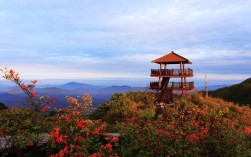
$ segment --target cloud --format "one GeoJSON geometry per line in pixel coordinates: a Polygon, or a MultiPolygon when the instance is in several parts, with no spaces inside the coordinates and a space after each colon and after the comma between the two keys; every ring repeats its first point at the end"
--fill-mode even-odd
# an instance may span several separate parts
{"type": "Polygon", "coordinates": [[[125,51],[129,50],[134,52],[139,50],[160,49],[164,50],[175,49],[182,47],[205,47],[209,46],[219,48],[233,48],[234,45],[249,47],[250,45],[246,40],[251,38],[245,33],[250,33],[248,16],[250,12],[249,8],[247,7],[249,2],[244,3],[236,2],[231,3],[224,1],[197,3],[191,0],[184,3],[177,1],[160,1],[159,3],[133,2],[125,2],[120,4],[115,1],[97,3],[89,1],[75,1],[79,5],[74,5],[66,1],[59,1],[51,2],[47,1],[29,2],[23,4],[18,2],[14,3],[13,7],[9,6],[10,9],[6,11],[7,20],[2,30],[6,31],[10,29],[17,35],[15,39],[22,45],[30,45],[29,41],[32,41],[33,46],[41,46],[56,47],[64,49],[68,47],[77,47],[90,48],[99,47],[105,49],[112,49],[125,51]],[[130,5],[129,9],[126,8],[130,5]],[[22,39],[19,39],[21,35],[22,39]],[[106,5],[101,4],[106,3],[106,5]]]}
{"type": "Polygon", "coordinates": [[[48,62],[55,62],[65,64],[65,63],[79,65],[79,64],[81,65],[85,64],[83,65],[89,65],[102,64],[105,62],[99,58],[88,56],[90,55],[79,56],[75,55],[65,56],[59,55],[55,55],[53,56],[49,56],[45,58],[48,62]]]}
{"type": "Polygon", "coordinates": [[[173,51],[187,58],[192,61],[194,70],[200,73],[207,72],[218,74],[249,74],[250,69],[251,49],[251,11],[249,7],[251,2],[247,1],[230,1],[224,0],[199,2],[194,0],[180,1],[181,0],[137,1],[130,0],[126,1],[108,0],[98,1],[84,0],[76,0],[72,1],[66,0],[40,0],[36,1],[30,0],[20,1],[15,0],[7,2],[0,1],[0,45],[1,65],[5,65],[15,67],[27,67],[22,69],[26,69],[31,70],[32,75],[26,75],[32,77],[36,75],[43,78],[47,77],[52,78],[59,75],[66,76],[65,68],[68,71],[73,71],[70,75],[78,77],[82,76],[113,77],[126,77],[131,76],[144,77],[149,76],[149,69],[157,67],[150,62],[154,59],[173,51]],[[29,69],[30,66],[44,72],[44,75],[34,69],[29,69]]]}
{"type": "Polygon", "coordinates": [[[218,59],[222,61],[233,60],[246,59],[251,58],[251,50],[221,50],[213,49],[215,50],[207,49],[201,49],[186,48],[182,49],[178,49],[175,51],[180,52],[178,53],[185,56],[183,57],[189,58],[192,60],[197,60],[195,61],[204,60],[213,60],[218,59]]]}
{"type": "Polygon", "coordinates": [[[76,69],[66,68],[57,67],[48,65],[37,65],[33,66],[16,66],[10,67],[14,70],[19,73],[22,79],[39,79],[37,80],[46,79],[72,79],[70,80],[79,79],[114,79],[119,78],[123,79],[133,78],[131,79],[138,78],[148,78],[148,76],[143,76],[139,74],[135,73],[128,73],[130,72],[125,73],[121,73],[118,71],[111,72],[93,71],[90,68],[87,72],[87,70],[76,69]]]}
{"type": "Polygon", "coordinates": [[[250,75],[246,74],[221,74],[210,73],[206,74],[197,73],[196,75],[195,73],[194,79],[200,79],[198,80],[204,79],[205,81],[205,75],[207,75],[209,81],[210,80],[227,80],[225,81],[234,80],[244,80],[250,77],[250,75]]]}

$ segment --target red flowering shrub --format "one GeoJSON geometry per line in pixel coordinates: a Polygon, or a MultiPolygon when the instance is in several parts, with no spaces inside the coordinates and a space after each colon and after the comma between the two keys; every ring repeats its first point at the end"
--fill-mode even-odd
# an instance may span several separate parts
{"type": "Polygon", "coordinates": [[[105,145],[102,141],[104,138],[106,128],[106,124],[100,121],[96,120],[89,120],[86,118],[86,114],[90,113],[91,109],[91,105],[92,99],[88,94],[84,94],[81,98],[81,101],[72,97],[67,97],[67,101],[71,103],[71,107],[64,109],[59,110],[58,114],[56,114],[54,122],[54,129],[50,132],[51,142],[51,146],[57,154],[51,155],[54,156],[97,156],[116,155],[116,151],[114,153],[113,146],[119,141],[115,139],[107,140],[105,145]]]}
{"type": "Polygon", "coordinates": [[[56,99],[52,97],[45,96],[37,97],[37,93],[34,90],[37,80],[34,80],[30,81],[31,83],[27,85],[24,84],[20,78],[19,74],[15,72],[15,71],[11,69],[9,71],[5,66],[5,69],[0,69],[4,74],[3,78],[4,78],[11,81],[15,84],[19,86],[22,91],[26,94],[26,101],[25,105],[26,105],[37,111],[43,110],[41,111],[44,112],[49,109],[50,109],[50,103],[56,102],[56,99]]]}
{"type": "Polygon", "coordinates": [[[102,119],[107,122],[111,124],[113,124],[116,122],[120,122],[124,121],[125,118],[129,118],[137,116],[140,116],[137,118],[149,119],[153,119],[154,117],[154,102],[155,98],[153,93],[139,91],[137,92],[128,92],[124,94],[119,93],[115,93],[111,98],[111,100],[105,103],[100,105],[89,117],[92,119],[102,119]]]}
{"type": "MultiPolygon", "coordinates": [[[[4,155],[4,154],[8,154],[8,156],[24,156],[25,151],[29,149],[29,154],[34,154],[30,156],[38,156],[42,154],[47,154],[46,152],[42,151],[45,147],[46,143],[40,143],[49,138],[47,133],[51,130],[52,126],[52,118],[45,115],[40,112],[36,112],[28,108],[23,109],[19,108],[11,108],[0,111],[0,138],[7,138],[9,143],[11,141],[11,147],[6,146],[8,149],[1,150],[3,148],[0,148],[0,157],[4,155]]],[[[5,146],[4,145],[3,141],[0,141],[1,146],[5,146]]]]}
{"type": "MultiPolygon", "coordinates": [[[[220,156],[223,154],[227,156],[247,156],[250,152],[250,137],[248,129],[245,129],[247,124],[244,125],[239,122],[241,114],[231,113],[224,104],[215,106],[213,104],[217,99],[209,98],[213,101],[203,102],[205,100],[196,93],[193,95],[184,95],[175,99],[175,107],[166,108],[166,118],[162,117],[155,120],[142,118],[136,111],[134,115],[124,119],[124,122],[117,123],[119,132],[122,133],[121,143],[118,154],[121,156],[135,156],[136,153],[139,156],[214,156],[212,155],[220,156]],[[192,99],[196,97],[198,97],[196,101],[202,104],[194,104],[192,99]]],[[[251,113],[250,109],[245,112],[251,113]]]]}

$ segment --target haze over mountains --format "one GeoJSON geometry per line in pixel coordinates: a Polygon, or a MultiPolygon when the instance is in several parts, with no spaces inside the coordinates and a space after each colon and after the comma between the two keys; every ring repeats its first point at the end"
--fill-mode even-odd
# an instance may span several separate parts
{"type": "MultiPolygon", "coordinates": [[[[50,85],[46,86],[43,88],[36,88],[35,91],[36,91],[38,95],[42,96],[43,95],[52,96],[56,98],[57,102],[52,106],[57,107],[64,107],[69,105],[64,97],[68,96],[72,96],[74,97],[81,96],[85,93],[87,93],[92,96],[93,100],[93,106],[96,107],[101,103],[106,101],[110,99],[110,98],[115,92],[119,92],[124,93],[128,91],[148,90],[145,88],[141,87],[119,86],[105,86],[93,85],[81,83],[74,82],[70,82],[65,84],[59,85],[50,85]]],[[[23,92],[16,86],[12,87],[0,87],[0,102],[1,102],[7,105],[5,106],[11,107],[20,106],[25,96],[23,92]]]]}
{"type": "MultiPolygon", "coordinates": [[[[117,92],[125,93],[126,92],[131,91],[148,90],[148,88],[146,87],[135,87],[123,85],[124,86],[113,86],[93,85],[84,83],[72,82],[71,82],[63,84],[59,85],[52,85],[54,84],[46,85],[41,85],[36,87],[35,90],[39,96],[48,95],[46,96],[51,96],[55,97],[57,101],[53,106],[54,107],[64,107],[69,105],[66,100],[65,96],[72,96],[74,97],[81,96],[85,93],[87,93],[92,96],[93,100],[93,106],[98,108],[99,104],[100,104],[105,102],[109,100],[112,95],[117,92]]],[[[24,94],[17,86],[6,86],[0,85],[0,102],[4,103],[6,106],[10,107],[21,106],[24,100],[25,95],[24,94]]],[[[219,88],[227,87],[230,85],[211,85],[210,87],[209,85],[209,90],[215,90],[219,88]]],[[[199,92],[200,91],[205,90],[205,86],[201,86],[197,88],[199,92]]]]}

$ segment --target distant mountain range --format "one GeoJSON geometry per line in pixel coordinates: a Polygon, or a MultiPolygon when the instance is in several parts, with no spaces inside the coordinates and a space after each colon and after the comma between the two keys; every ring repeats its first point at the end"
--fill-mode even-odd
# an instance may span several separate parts
{"type": "MultiPolygon", "coordinates": [[[[147,88],[143,87],[120,86],[110,86],[94,85],[82,83],[74,82],[70,82],[65,84],[59,85],[47,85],[39,86],[34,90],[36,91],[38,95],[42,96],[43,95],[52,96],[56,98],[58,102],[53,106],[56,107],[64,107],[69,105],[66,100],[65,96],[72,96],[74,97],[81,96],[85,93],[88,93],[93,99],[93,106],[95,107],[99,106],[99,104],[103,103],[109,100],[112,95],[117,92],[124,93],[130,91],[148,90],[147,88]]],[[[6,106],[10,107],[21,106],[24,100],[25,96],[23,92],[16,86],[9,87],[3,86],[0,85],[0,102],[4,103],[6,106]]],[[[211,85],[213,86],[208,86],[209,90],[215,90],[219,88],[226,87],[229,85],[211,85]]],[[[198,90],[201,91],[205,90],[205,87],[198,87],[198,90]]]]}
{"type": "Polygon", "coordinates": [[[61,85],[55,87],[57,87],[63,89],[67,89],[71,90],[76,89],[83,89],[87,90],[92,89],[101,89],[105,87],[105,86],[92,85],[83,83],[71,82],[61,85]]]}
{"type": "MultiPolygon", "coordinates": [[[[42,96],[43,95],[51,96],[55,97],[57,101],[54,105],[54,107],[64,107],[69,105],[66,100],[65,96],[72,96],[74,97],[81,96],[85,93],[88,93],[93,99],[93,106],[96,107],[101,103],[102,103],[110,99],[110,98],[114,93],[119,92],[124,93],[128,91],[132,91],[147,90],[146,88],[141,87],[119,86],[108,86],[110,87],[94,85],[74,82],[70,82],[65,84],[59,85],[49,85],[45,87],[36,88],[35,91],[36,91],[38,95],[42,96]]],[[[25,96],[25,94],[17,87],[7,87],[1,88],[0,86],[0,102],[4,103],[6,106],[10,107],[21,106],[24,100],[25,96]]]]}
{"type": "Polygon", "coordinates": [[[251,78],[248,79],[238,84],[233,85],[228,87],[220,88],[214,91],[211,91],[210,90],[209,95],[216,97],[221,98],[225,100],[230,101],[237,103],[241,104],[239,105],[244,105],[248,104],[251,105],[251,78]]]}
{"type": "MultiPolygon", "coordinates": [[[[213,91],[211,90],[216,90],[220,88],[228,87],[231,85],[227,85],[225,84],[223,85],[214,85],[208,86],[208,90],[213,91]]],[[[205,86],[200,86],[199,88],[198,86],[198,91],[204,91],[205,90],[205,86]]]]}

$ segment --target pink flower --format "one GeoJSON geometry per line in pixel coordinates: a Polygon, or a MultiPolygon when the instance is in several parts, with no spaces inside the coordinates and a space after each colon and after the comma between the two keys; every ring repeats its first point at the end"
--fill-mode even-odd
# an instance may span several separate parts
{"type": "Polygon", "coordinates": [[[69,155],[69,150],[68,152],[69,146],[66,145],[63,150],[65,152],[63,153],[67,155],[68,153],[69,155]]]}
{"type": "Polygon", "coordinates": [[[244,132],[248,135],[250,135],[251,133],[251,129],[249,128],[245,128],[244,132]]]}
{"type": "Polygon", "coordinates": [[[112,145],[108,143],[107,145],[106,143],[106,148],[110,153],[112,150],[112,145]]]}
{"type": "Polygon", "coordinates": [[[171,124],[170,127],[172,130],[175,130],[176,127],[175,126],[171,124]]]}
{"type": "Polygon", "coordinates": [[[50,131],[50,136],[54,142],[59,143],[66,143],[66,138],[67,140],[68,136],[65,136],[59,133],[59,128],[54,128],[54,129],[51,133],[50,131]]]}
{"type": "Polygon", "coordinates": [[[27,90],[27,86],[23,83],[21,84],[20,85],[21,89],[23,90],[27,90]]]}
{"type": "Polygon", "coordinates": [[[97,153],[93,153],[93,154],[88,157],[98,157],[98,154],[97,153]]]}
{"type": "Polygon", "coordinates": [[[14,77],[14,73],[15,73],[11,68],[9,72],[11,76],[12,79],[14,77]]]}
{"type": "Polygon", "coordinates": [[[80,129],[84,129],[88,124],[88,122],[84,120],[80,120],[82,121],[77,121],[77,128],[80,129]]]}
{"type": "Polygon", "coordinates": [[[112,145],[109,143],[105,145],[101,145],[101,149],[105,150],[109,150],[107,151],[112,152],[112,145]]]}
{"type": "Polygon", "coordinates": [[[102,124],[101,126],[95,129],[92,133],[94,135],[98,135],[100,131],[105,129],[105,124],[102,124]]]}
{"type": "Polygon", "coordinates": [[[31,140],[27,145],[27,146],[31,146],[29,147],[33,146],[33,142],[31,140]]]}
{"type": "Polygon", "coordinates": [[[93,123],[98,124],[100,122],[97,120],[93,120],[93,123]]]}
{"type": "Polygon", "coordinates": [[[33,90],[35,86],[33,85],[35,84],[29,84],[27,87],[31,90],[33,90]]]}
{"type": "Polygon", "coordinates": [[[191,134],[189,137],[189,141],[192,143],[196,141],[199,141],[199,137],[194,134],[191,134]]]}
{"type": "Polygon", "coordinates": [[[37,80],[32,80],[31,83],[36,84],[37,82],[37,80]]]}
{"type": "Polygon", "coordinates": [[[118,137],[113,137],[111,141],[114,143],[118,142],[118,137]]]}
{"type": "Polygon", "coordinates": [[[200,134],[203,136],[204,135],[208,134],[208,129],[202,129],[200,134]]]}
{"type": "Polygon", "coordinates": [[[34,92],[31,92],[30,95],[32,97],[36,97],[38,95],[34,92]]]}
{"type": "Polygon", "coordinates": [[[74,107],[79,107],[80,106],[77,100],[78,99],[76,99],[72,97],[68,97],[67,99],[69,103],[70,102],[74,107]]]}
{"type": "Polygon", "coordinates": [[[41,110],[41,112],[44,112],[50,109],[52,107],[48,104],[46,104],[41,110]]]}

